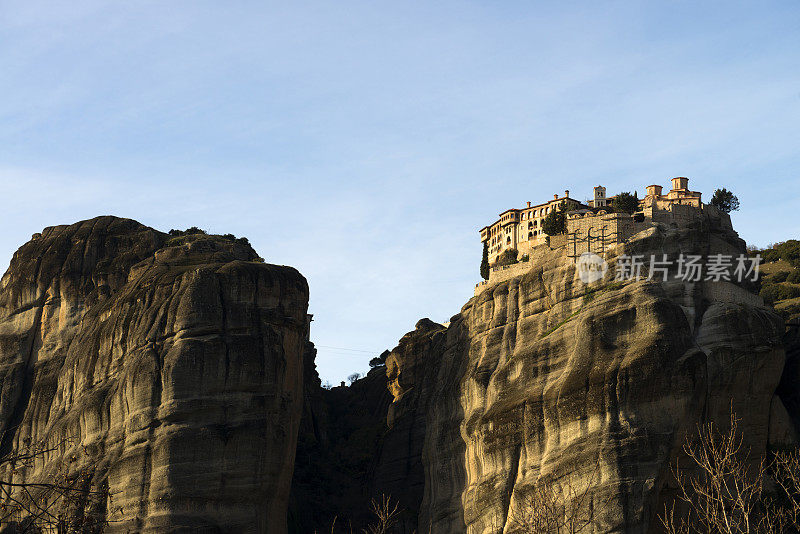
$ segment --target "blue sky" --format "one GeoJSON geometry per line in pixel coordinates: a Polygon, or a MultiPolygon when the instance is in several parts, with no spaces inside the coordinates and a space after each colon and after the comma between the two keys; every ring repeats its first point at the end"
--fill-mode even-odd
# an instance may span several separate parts
{"type": "Polygon", "coordinates": [[[296,266],[309,279],[320,374],[333,383],[366,368],[370,356],[390,347],[423,316],[442,322],[461,309],[477,280],[481,249],[477,231],[505,209],[544,200],[568,188],[575,198],[587,199],[593,185],[606,184],[610,193],[636,189],[683,174],[708,198],[717,186],[736,191],[743,207],[732,219],[747,242],[761,245],[800,236],[800,151],[800,5],[796,1],[739,3],[721,2],[439,2],[38,2],[0,2],[0,188],[2,195],[0,261],[5,269],[14,250],[43,227],[109,214],[133,218],[161,230],[199,226],[213,232],[246,235],[266,261],[296,266]]]}

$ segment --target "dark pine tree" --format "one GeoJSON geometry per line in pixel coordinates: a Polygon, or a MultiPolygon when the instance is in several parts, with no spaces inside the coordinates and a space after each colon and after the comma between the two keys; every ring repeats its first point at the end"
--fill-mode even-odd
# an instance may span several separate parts
{"type": "Polygon", "coordinates": [[[542,222],[542,229],[548,236],[552,236],[566,233],[566,215],[559,205],[549,212],[542,222]]]}
{"type": "Polygon", "coordinates": [[[485,280],[489,279],[490,272],[490,268],[488,258],[488,242],[484,240],[483,246],[483,250],[482,259],[480,267],[480,273],[481,277],[485,280]]]}
{"type": "Polygon", "coordinates": [[[715,190],[714,194],[710,202],[711,205],[724,212],[727,213],[738,210],[740,206],[739,199],[730,191],[725,188],[715,190]]]}
{"type": "Polygon", "coordinates": [[[613,205],[615,212],[632,213],[637,212],[639,203],[638,196],[638,192],[633,194],[629,192],[622,192],[615,197],[613,205]]]}

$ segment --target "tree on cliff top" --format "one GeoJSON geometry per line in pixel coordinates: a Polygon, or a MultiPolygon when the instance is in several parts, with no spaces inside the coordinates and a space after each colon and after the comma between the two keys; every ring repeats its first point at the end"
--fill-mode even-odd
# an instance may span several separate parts
{"type": "Polygon", "coordinates": [[[552,209],[542,221],[542,228],[545,233],[550,236],[566,233],[566,216],[559,205],[559,207],[552,209]]]}
{"type": "Polygon", "coordinates": [[[167,233],[171,236],[176,237],[190,235],[207,235],[207,232],[195,226],[196,227],[191,227],[185,230],[172,229],[167,233]]]}
{"type": "Polygon", "coordinates": [[[725,213],[738,210],[740,206],[740,203],[738,199],[733,193],[725,188],[720,189],[716,189],[710,202],[710,204],[725,213]]]}
{"type": "Polygon", "coordinates": [[[480,273],[481,277],[485,280],[489,279],[490,272],[490,268],[488,258],[488,242],[484,241],[483,244],[483,248],[482,259],[480,267],[480,273]]]}
{"type": "Polygon", "coordinates": [[[615,211],[625,213],[633,213],[637,211],[639,204],[638,193],[622,192],[615,196],[613,203],[613,207],[615,211]]]}

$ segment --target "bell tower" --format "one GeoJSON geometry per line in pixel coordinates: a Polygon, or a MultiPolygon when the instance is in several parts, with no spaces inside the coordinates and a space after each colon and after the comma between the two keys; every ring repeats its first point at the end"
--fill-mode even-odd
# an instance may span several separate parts
{"type": "Polygon", "coordinates": [[[604,207],[607,205],[606,192],[606,188],[602,186],[595,186],[594,189],[594,196],[593,207],[597,208],[598,207],[604,207]]]}
{"type": "Polygon", "coordinates": [[[676,177],[671,179],[672,186],[672,190],[681,190],[683,191],[688,190],[688,178],[684,177],[676,177]]]}

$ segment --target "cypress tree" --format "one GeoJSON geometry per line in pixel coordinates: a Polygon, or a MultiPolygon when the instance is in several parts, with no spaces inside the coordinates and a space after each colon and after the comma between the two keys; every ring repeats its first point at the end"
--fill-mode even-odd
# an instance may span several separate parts
{"type": "Polygon", "coordinates": [[[544,232],[549,236],[557,235],[566,233],[566,216],[560,205],[558,207],[553,208],[543,220],[541,225],[544,232]]]}
{"type": "Polygon", "coordinates": [[[483,250],[482,259],[480,267],[480,274],[483,279],[487,280],[489,279],[490,269],[488,258],[488,243],[484,240],[483,246],[483,250]]]}

